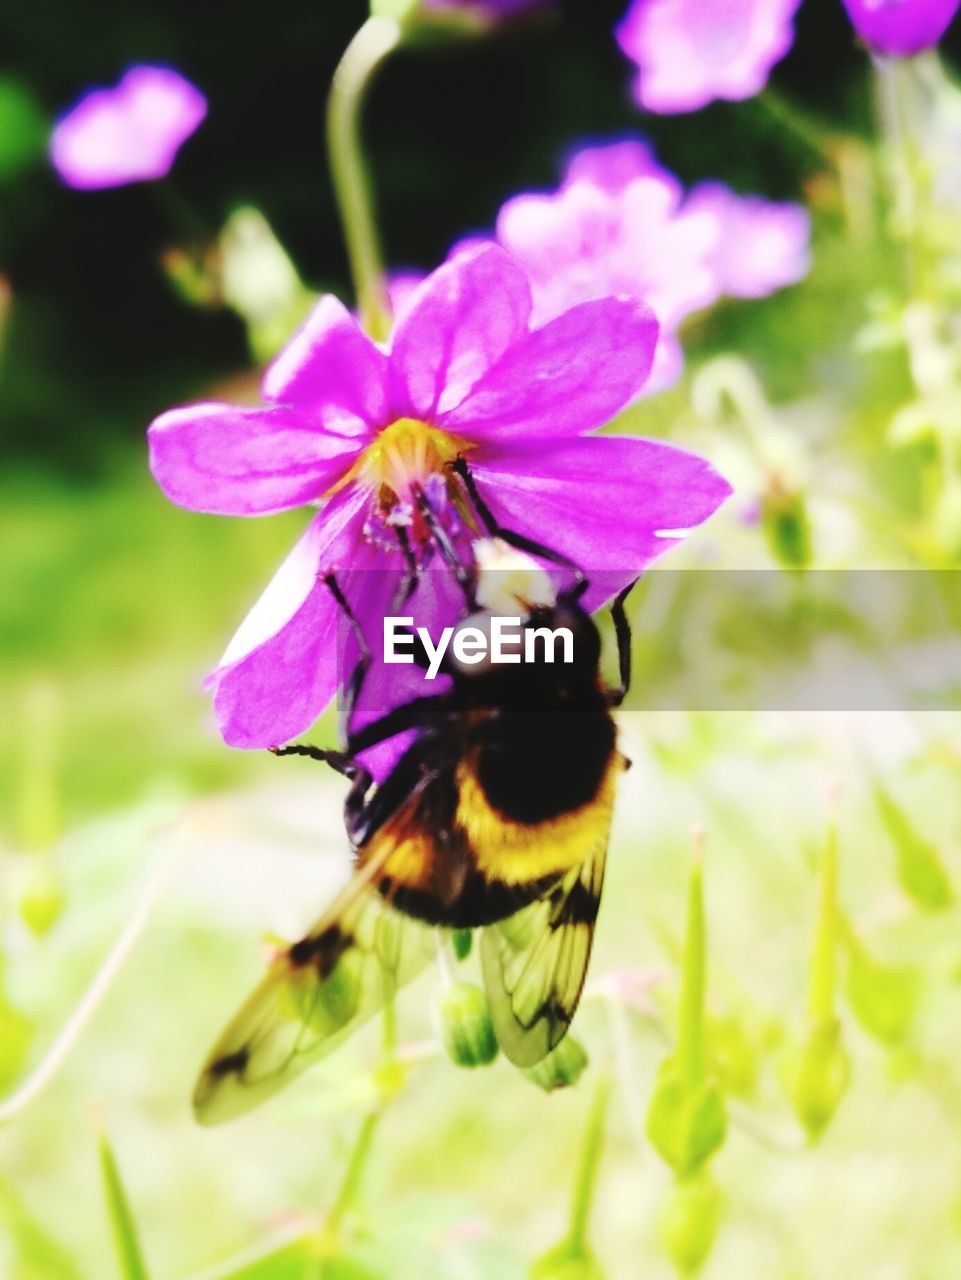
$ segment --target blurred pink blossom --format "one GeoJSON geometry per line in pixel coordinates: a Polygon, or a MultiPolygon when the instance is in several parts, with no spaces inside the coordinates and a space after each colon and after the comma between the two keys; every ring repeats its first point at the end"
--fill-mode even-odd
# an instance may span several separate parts
{"type": "Polygon", "coordinates": [[[162,178],[168,173],[182,144],[193,134],[208,112],[205,97],[175,70],[154,66],[133,66],[115,87],[90,90],[56,125],[51,136],[49,152],[53,166],[64,184],[79,189],[101,189],[162,178]]]}
{"type": "Polygon", "coordinates": [[[793,19],[801,0],[634,0],[614,33],[622,50],[638,67],[634,97],[643,108],[663,114],[696,111],[716,99],[740,100],[752,97],[764,87],[772,67],[788,52],[794,39],[793,19]]]}

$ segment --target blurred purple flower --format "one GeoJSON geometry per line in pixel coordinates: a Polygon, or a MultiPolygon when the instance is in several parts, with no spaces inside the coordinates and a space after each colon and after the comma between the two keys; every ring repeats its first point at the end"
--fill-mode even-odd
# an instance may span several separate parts
{"type": "Polygon", "coordinates": [[[788,52],[794,39],[793,18],[801,0],[634,0],[614,33],[622,50],[639,68],[634,93],[639,104],[648,110],[663,114],[698,110],[715,99],[740,100],[753,96],[765,86],[771,68],[788,52]]]}
{"type": "Polygon", "coordinates": [[[205,97],[173,69],[152,66],[136,66],[127,71],[117,86],[90,91],[55,125],[50,142],[50,160],[64,184],[79,189],[97,189],[162,178],[170,171],[180,145],[194,132],[208,112],[205,97]]]}
{"type": "Polygon", "coordinates": [[[937,45],[961,6],[961,0],[841,0],[858,35],[877,52],[896,57],[911,56],[937,45]]]}
{"type": "Polygon", "coordinates": [[[803,278],[809,267],[809,217],[800,205],[771,203],[755,196],[737,196],[718,183],[704,183],[686,198],[680,181],[659,165],[650,148],[636,138],[583,149],[570,159],[562,185],[553,193],[516,195],[503,206],[497,221],[496,238],[522,264],[532,286],[535,319],[541,323],[578,302],[603,296],[624,295],[644,299],[658,318],[660,332],[653,370],[642,391],[648,395],[674,384],[683,368],[683,354],[677,333],[686,317],[726,296],[758,298],[803,278]]]}
{"type": "Polygon", "coordinates": [[[775,203],[756,196],[738,196],[719,182],[707,182],[693,189],[685,207],[690,211],[710,212],[716,218],[720,231],[712,259],[718,293],[737,298],[760,298],[803,279],[810,269],[810,218],[804,207],[791,203],[775,203]]]}
{"type": "MultiPolygon", "coordinates": [[[[607,571],[587,603],[594,608],[691,527],[707,519],[730,490],[702,459],[667,445],[640,439],[584,435],[607,423],[636,393],[650,369],[658,328],[648,308],[636,300],[609,298],[577,306],[539,328],[531,328],[531,294],[523,272],[502,249],[490,243],[458,253],[417,288],[396,325],[389,351],[370,341],[341,302],[327,295],[264,376],[262,408],[202,403],[165,412],[149,428],[152,471],[169,499],[195,511],[254,516],[312,503],[324,504],[230,645],[211,682],[222,735],[234,746],[252,748],[280,744],[306,729],[329,702],[337,685],[337,607],[319,575],[334,569],[375,649],[404,562],[395,527],[405,525],[417,561],[427,567],[434,547],[413,506],[413,486],[420,485],[446,520],[464,496],[446,464],[462,453],[496,518],[516,531],[547,542],[582,565],[607,571]]],[[[432,630],[463,609],[450,572],[427,572],[406,609],[432,630]]],[[[372,709],[396,703],[410,667],[381,667],[368,683],[372,709]]]]}
{"type": "Polygon", "coordinates": [[[712,262],[719,231],[713,214],[685,209],[680,182],[659,167],[644,144],[621,143],[586,149],[571,159],[562,185],[554,193],[526,193],[513,197],[501,208],[496,225],[497,240],[521,263],[531,282],[535,317],[540,323],[579,302],[598,297],[625,295],[644,299],[654,311],[661,329],[653,368],[644,390],[647,395],[671,386],[680,375],[684,360],[676,331],[685,317],[716,300],[717,292],[712,262]]]}

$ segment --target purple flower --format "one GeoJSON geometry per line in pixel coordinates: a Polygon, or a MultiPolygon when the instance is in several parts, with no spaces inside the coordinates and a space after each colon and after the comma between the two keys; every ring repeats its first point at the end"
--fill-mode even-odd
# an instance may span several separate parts
{"type": "Polygon", "coordinates": [[[207,101],[197,89],[172,69],[152,66],[131,67],[116,87],[93,90],[85,95],[55,126],[50,141],[50,159],[63,183],[78,189],[97,189],[162,178],[170,171],[180,145],[194,132],[206,115],[207,101]]]}
{"type": "Polygon", "coordinates": [[[664,114],[698,110],[715,99],[740,100],[753,96],[765,86],[771,68],[787,53],[794,39],[793,18],[801,0],[634,0],[615,32],[622,51],[639,67],[634,96],[643,108],[664,114]]]}
{"type": "Polygon", "coordinates": [[[721,183],[709,182],[698,186],[691,193],[686,206],[689,211],[697,210],[713,214],[721,230],[712,258],[718,293],[739,298],[760,298],[803,279],[810,269],[810,218],[804,207],[791,203],[774,203],[756,196],[737,196],[721,183]]]}
{"type": "Polygon", "coordinates": [[[803,208],[790,204],[773,204],[755,196],[739,197],[718,183],[704,184],[686,197],[678,179],[660,166],[647,144],[635,139],[583,149],[570,159],[562,186],[552,193],[518,195],[504,204],[497,222],[497,239],[521,263],[531,282],[535,319],[542,323],[573,304],[601,296],[624,295],[644,299],[658,318],[660,333],[653,371],[644,388],[645,395],[664,389],[679,378],[684,356],[676,333],[686,317],[726,295],[757,298],[802,278],[809,267],[809,217],[803,208]]]}
{"type": "MultiPolygon", "coordinates": [[[[284,742],[310,726],[338,686],[335,603],[318,575],[335,570],[375,650],[403,561],[395,528],[404,526],[416,557],[428,569],[433,543],[413,507],[414,486],[421,486],[454,534],[466,496],[446,464],[462,454],[495,517],[511,529],[546,542],[587,568],[607,571],[587,603],[594,608],[687,530],[707,518],[730,490],[702,459],[666,445],[641,439],[590,436],[633,398],[651,366],[658,328],[649,310],[636,300],[608,298],[576,306],[541,327],[531,327],[531,297],[525,274],[500,247],[488,244],[460,252],[415,290],[386,350],[370,341],[341,302],[327,295],[264,376],[262,408],[200,403],[164,413],[149,428],[152,471],[168,497],[189,509],[231,515],[260,515],[306,504],[323,505],[234,639],[212,679],[216,712],[224,736],[233,746],[255,748],[284,742]]],[[[426,571],[408,608],[423,626],[447,622],[464,607],[448,572],[426,571]]],[[[402,683],[395,676],[411,667],[372,672],[370,700],[399,701],[402,683]]]]}
{"type": "Polygon", "coordinates": [[[911,56],[934,46],[939,42],[961,5],[961,0],[842,0],[852,24],[860,37],[878,52],[895,57],[911,56]]]}
{"type": "Polygon", "coordinates": [[[661,390],[677,381],[684,361],[676,330],[685,317],[716,300],[717,292],[711,263],[719,231],[713,214],[686,210],[682,205],[682,188],[675,178],[656,167],[646,149],[623,142],[584,151],[571,159],[564,182],[555,193],[520,194],[503,205],[496,223],[497,240],[521,263],[531,283],[535,318],[541,322],[584,300],[623,294],[645,300],[657,316],[660,332],[653,371],[644,388],[646,394],[661,390]]]}

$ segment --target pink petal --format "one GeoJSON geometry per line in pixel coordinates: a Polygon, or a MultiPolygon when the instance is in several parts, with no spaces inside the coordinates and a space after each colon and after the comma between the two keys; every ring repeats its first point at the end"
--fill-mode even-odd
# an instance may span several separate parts
{"type": "Polygon", "coordinates": [[[539,446],[507,450],[490,461],[479,451],[472,463],[472,473],[483,496],[502,526],[539,541],[570,558],[597,581],[586,602],[592,609],[635,576],[650,562],[711,515],[732,490],[703,458],[672,446],[645,439],[611,436],[550,441],[539,446]]]}
{"type": "Polygon", "coordinates": [[[362,533],[369,496],[356,489],[337,496],[315,518],[238,631],[209,683],[214,688],[214,707],[222,735],[229,745],[247,750],[282,744],[309,728],[334,695],[338,682],[337,633],[339,610],[330,592],[318,576],[328,570],[343,570],[363,551],[362,533]]]}
{"type": "Polygon", "coordinates": [[[525,275],[504,250],[490,242],[482,242],[454,255],[419,286],[397,324],[390,357],[391,377],[397,415],[431,419],[457,406],[482,376],[526,333],[530,310],[530,294],[525,275]]]}
{"type": "Polygon", "coordinates": [[[151,470],[167,497],[190,510],[229,515],[256,515],[270,513],[318,500],[349,468],[365,442],[319,431],[302,413],[285,407],[247,408],[222,403],[203,403],[167,411],[152,422],[148,434],[151,470]]]}
{"type": "Polygon", "coordinates": [[[680,203],[682,188],[677,177],[659,164],[653,147],[641,138],[626,137],[616,141],[583,147],[571,155],[564,174],[564,187],[577,182],[586,182],[612,195],[620,194],[633,182],[639,179],[652,179],[663,183],[673,194],[675,203],[680,203]]]}
{"type": "Polygon", "coordinates": [[[336,297],[328,294],[318,302],[306,321],[265,373],[262,389],[267,400],[299,406],[310,411],[327,430],[346,435],[367,435],[369,426],[383,426],[387,420],[387,358],[360,328],[355,318],[336,297]]]}
{"type": "Polygon", "coordinates": [[[640,105],[651,111],[673,113],[697,110],[717,98],[737,101],[751,97],[764,87],[771,69],[790,49],[794,36],[792,20],[801,0],[712,0],[634,0],[614,33],[623,52],[638,65],[635,95],[640,105]]]}
{"type": "Polygon", "coordinates": [[[713,256],[713,265],[719,291],[730,296],[745,298],[760,298],[804,278],[810,268],[810,217],[804,208],[796,204],[771,202],[757,196],[739,196],[719,182],[704,182],[692,191],[687,204],[687,210],[708,213],[716,219],[721,231],[713,256]]]}
{"type": "Polygon", "coordinates": [[[581,304],[517,341],[456,409],[440,418],[443,427],[477,441],[515,441],[580,434],[604,425],[638,393],[650,371],[658,334],[658,325],[651,310],[642,301],[610,298],[581,304]]]}
{"type": "MultiPolygon", "coordinates": [[[[390,614],[414,618],[414,625],[426,627],[436,641],[445,626],[451,625],[463,615],[465,606],[463,593],[450,572],[439,565],[422,570],[413,596],[399,608],[394,608],[398,587],[403,575],[401,569],[385,569],[382,557],[375,571],[352,573],[347,584],[347,595],[362,626],[374,655],[351,725],[352,732],[414,697],[441,694],[449,688],[450,680],[444,675],[429,681],[423,669],[415,664],[388,664],[383,661],[383,618],[390,614]]],[[[364,752],[361,758],[376,778],[382,779],[414,738],[409,731],[364,752]]],[[[355,646],[351,643],[345,646],[347,657],[344,669],[349,669],[354,660],[355,646]]]]}

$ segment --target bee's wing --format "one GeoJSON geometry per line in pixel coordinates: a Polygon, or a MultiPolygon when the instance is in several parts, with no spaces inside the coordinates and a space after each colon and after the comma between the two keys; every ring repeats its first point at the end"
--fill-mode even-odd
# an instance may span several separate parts
{"type": "Polygon", "coordinates": [[[603,882],[608,832],[606,828],[597,848],[585,860],[567,872],[545,896],[498,923],[483,929],[480,951],[484,978],[496,1036],[507,1058],[520,1068],[534,1066],[565,1037],[576,1010],[586,976],[603,882]]]}
{"type": "Polygon", "coordinates": [[[203,1124],[218,1124],[253,1108],[286,1085],[296,1075],[339,1045],[348,1033],[382,1006],[386,993],[411,980],[434,954],[429,930],[390,908],[374,886],[390,850],[386,850],[359,870],[310,932],[299,942],[277,954],[267,974],[223,1032],[206,1061],[194,1091],[194,1113],[203,1124]]]}

